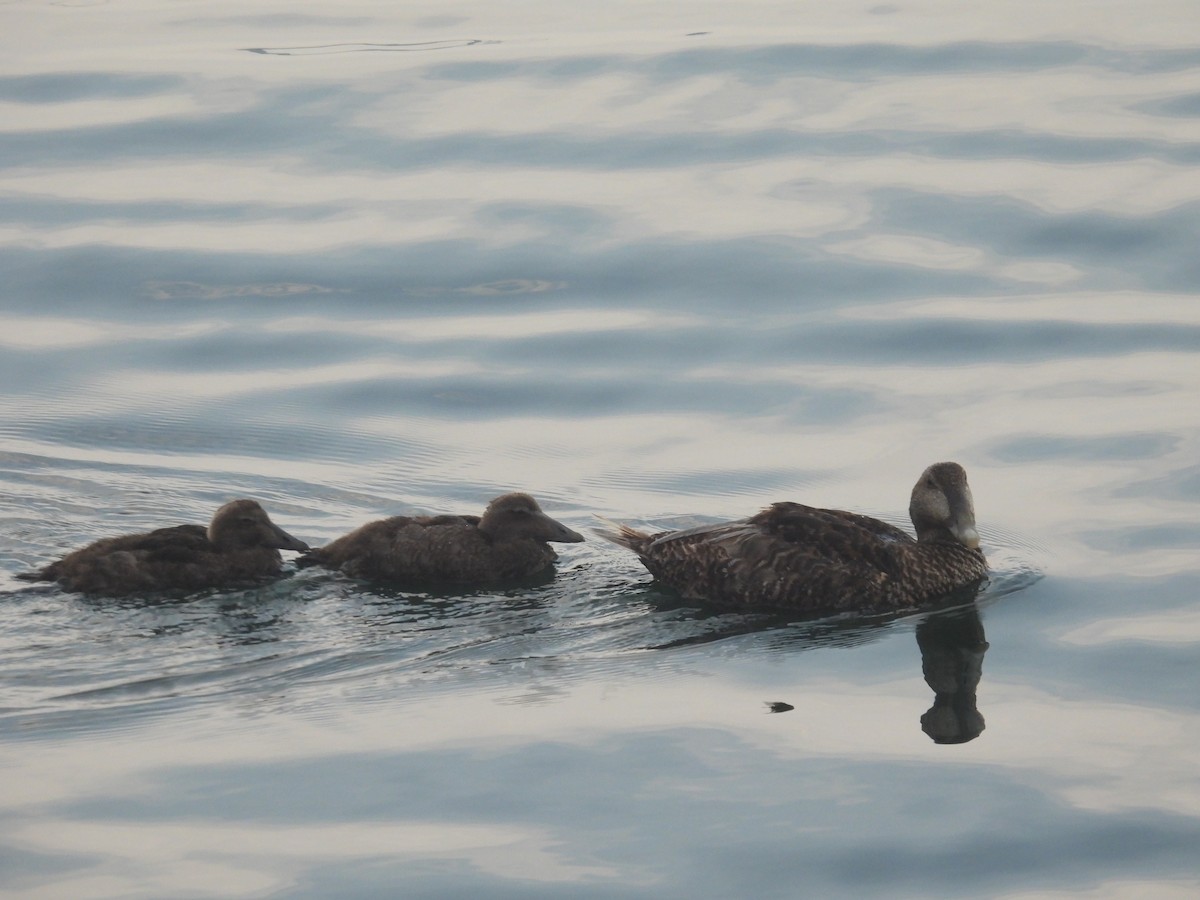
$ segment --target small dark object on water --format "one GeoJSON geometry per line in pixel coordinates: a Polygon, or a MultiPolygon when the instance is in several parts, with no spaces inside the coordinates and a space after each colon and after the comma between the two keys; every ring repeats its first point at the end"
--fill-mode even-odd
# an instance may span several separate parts
{"type": "Polygon", "coordinates": [[[781,701],[766,702],[769,713],[782,713],[794,710],[794,706],[781,701]]]}
{"type": "Polygon", "coordinates": [[[915,540],[903,530],[873,518],[844,511],[815,508],[792,502],[775,503],[750,518],[673,532],[646,533],[620,524],[615,531],[600,531],[605,538],[634,551],[654,577],[687,599],[728,608],[880,612],[915,607],[985,578],[987,569],[975,525],[973,501],[964,469],[955,462],[942,462],[927,467],[912,490],[909,511],[917,536],[915,540]]]}
{"type": "Polygon", "coordinates": [[[207,528],[190,524],[158,529],[148,532],[102,539],[71,553],[37,571],[16,575],[24,581],[53,581],[70,591],[112,596],[168,590],[194,590],[248,583],[281,574],[282,560],[279,549],[306,551],[308,546],[276,526],[256,500],[238,499],[219,507],[207,528]]]}
{"type": "Polygon", "coordinates": [[[558,556],[547,542],[582,542],[584,537],[545,514],[531,495],[513,492],[492,500],[482,517],[465,515],[399,516],[368,523],[323,547],[312,549],[297,560],[300,566],[322,566],[359,579],[419,585],[485,585],[519,581],[550,570],[558,556]]]}

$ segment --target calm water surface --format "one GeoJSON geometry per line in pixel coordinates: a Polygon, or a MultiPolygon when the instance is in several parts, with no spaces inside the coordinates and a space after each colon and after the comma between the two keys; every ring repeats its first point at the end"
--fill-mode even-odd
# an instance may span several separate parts
{"type": "Polygon", "coordinates": [[[269,1],[2,4],[0,12],[0,780],[0,894],[29,898],[438,897],[816,897],[1193,898],[1200,892],[1200,256],[1200,20],[1193,2],[1108,3],[614,4],[340,4],[335,11],[269,1]],[[909,489],[924,465],[945,458],[968,467],[993,578],[976,601],[920,616],[794,622],[692,609],[656,587],[630,555],[596,540],[564,547],[557,579],[528,589],[440,596],[373,589],[312,570],[257,590],[107,602],[16,581],[13,575],[102,536],[206,518],[230,496],[256,496],[288,531],[316,545],[374,517],[413,511],[477,511],[495,494],[524,487],[573,528],[591,530],[595,515],[666,528],[744,515],[777,498],[850,508],[904,524],[909,489]]]}

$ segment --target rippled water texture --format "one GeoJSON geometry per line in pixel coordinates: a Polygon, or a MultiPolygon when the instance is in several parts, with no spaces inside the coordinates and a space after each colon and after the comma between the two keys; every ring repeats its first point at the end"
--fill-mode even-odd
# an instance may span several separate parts
{"type": "Polygon", "coordinates": [[[0,842],[0,893],[25,898],[440,897],[1190,898],[1200,894],[1200,562],[1200,22],[1194,2],[718,4],[372,4],[11,2],[0,4],[0,842]],[[490,497],[518,487],[534,492],[551,515],[590,535],[595,516],[671,528],[745,515],[778,498],[850,509],[906,524],[907,493],[923,467],[943,458],[967,467],[993,577],[978,599],[927,615],[794,621],[693,609],[654,585],[632,555],[596,540],[564,547],[556,580],[517,590],[421,595],[368,587],[313,569],[261,589],[105,602],[12,577],[98,537],[206,518],[232,496],[256,496],[286,530],[315,545],[375,517],[413,511],[478,512],[490,497]]]}

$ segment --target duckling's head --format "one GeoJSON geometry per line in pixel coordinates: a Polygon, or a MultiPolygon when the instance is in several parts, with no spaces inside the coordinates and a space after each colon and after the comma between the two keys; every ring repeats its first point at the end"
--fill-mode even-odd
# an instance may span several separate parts
{"type": "Polygon", "coordinates": [[[225,504],[216,511],[207,530],[208,539],[215,546],[228,549],[258,547],[304,551],[310,549],[305,543],[293,537],[273,523],[259,503],[250,499],[238,499],[225,504]]]}
{"type": "Polygon", "coordinates": [[[533,497],[525,493],[509,493],[496,498],[489,504],[480,521],[479,528],[494,539],[500,541],[527,538],[548,542],[580,542],[584,540],[583,536],[545,514],[533,497]]]}
{"type": "Polygon", "coordinates": [[[965,471],[959,464],[952,462],[941,462],[928,466],[912,490],[909,511],[919,542],[955,541],[971,549],[978,549],[980,541],[976,528],[973,500],[965,471]]]}

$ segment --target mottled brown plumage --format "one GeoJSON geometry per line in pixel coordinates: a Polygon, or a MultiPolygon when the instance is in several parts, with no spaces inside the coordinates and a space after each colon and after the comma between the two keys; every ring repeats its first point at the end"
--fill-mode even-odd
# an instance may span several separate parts
{"type": "Polygon", "coordinates": [[[311,550],[299,559],[300,566],[320,565],[359,579],[418,585],[491,585],[521,580],[549,571],[558,556],[546,542],[580,542],[583,537],[545,514],[531,495],[513,492],[492,500],[482,517],[446,515],[409,517],[401,516],[371,522],[321,548],[311,550]]]}
{"type": "Polygon", "coordinates": [[[167,590],[193,590],[237,585],[280,574],[282,560],[278,549],[307,550],[308,546],[277,527],[257,502],[240,498],[219,507],[208,526],[184,525],[99,540],[37,571],[16,576],[27,581],[55,581],[68,590],[110,596],[167,590]]]}
{"type": "Polygon", "coordinates": [[[622,525],[616,532],[601,532],[605,537],[636,552],[645,566],[659,581],[689,599],[732,608],[784,609],[803,611],[885,611],[921,605],[985,577],[987,569],[975,527],[973,503],[965,472],[956,462],[932,464],[922,475],[911,493],[910,514],[917,533],[916,540],[898,528],[873,518],[839,510],[818,509],[791,502],[776,503],[747,519],[673,532],[644,533],[622,525]]]}

